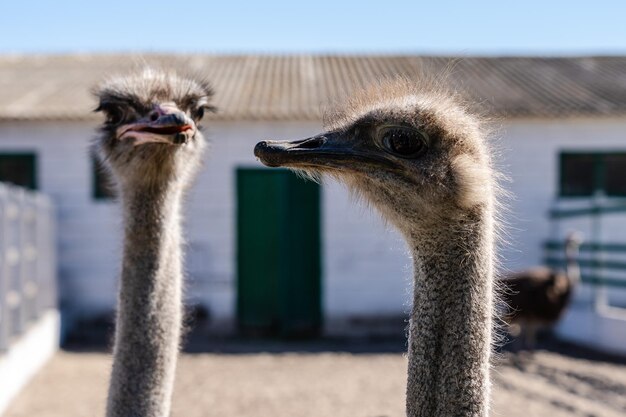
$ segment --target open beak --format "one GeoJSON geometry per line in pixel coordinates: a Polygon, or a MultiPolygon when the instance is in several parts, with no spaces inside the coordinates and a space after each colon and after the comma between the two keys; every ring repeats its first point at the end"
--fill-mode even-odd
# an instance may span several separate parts
{"type": "Polygon", "coordinates": [[[186,143],[196,134],[196,127],[194,122],[187,114],[172,106],[158,107],[146,117],[141,119],[136,122],[120,126],[117,131],[117,137],[121,140],[133,138],[135,146],[147,143],[164,143],[172,145],[178,145],[186,143]]]}
{"type": "Polygon", "coordinates": [[[379,167],[383,165],[393,169],[392,162],[383,157],[377,149],[368,149],[352,138],[345,137],[343,132],[330,132],[306,139],[295,141],[262,141],[255,146],[254,153],[264,165],[271,167],[314,168],[356,169],[360,167],[374,165],[379,167]]]}

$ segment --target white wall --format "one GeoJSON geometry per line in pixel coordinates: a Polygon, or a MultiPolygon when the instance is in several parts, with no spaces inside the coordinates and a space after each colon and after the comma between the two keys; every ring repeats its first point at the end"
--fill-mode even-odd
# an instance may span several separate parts
{"type": "MultiPolygon", "coordinates": [[[[38,155],[40,189],[52,196],[58,207],[59,247],[61,290],[70,309],[78,314],[94,314],[111,309],[115,301],[115,285],[121,240],[119,211],[114,203],[93,200],[91,169],[87,151],[88,143],[93,136],[93,125],[86,123],[0,123],[0,150],[36,151],[38,155]]],[[[234,316],[236,279],[235,274],[235,167],[240,166],[260,166],[251,153],[254,145],[260,139],[293,139],[317,133],[322,126],[311,122],[213,122],[207,134],[212,142],[211,154],[189,199],[187,221],[189,282],[187,292],[188,297],[206,303],[217,320],[228,326],[234,316]]],[[[329,183],[323,187],[323,304],[328,323],[361,316],[399,316],[408,310],[410,277],[410,263],[403,243],[397,234],[386,227],[378,216],[352,200],[339,184],[329,183]]],[[[501,150],[501,164],[512,180],[504,184],[516,197],[509,201],[508,227],[509,241],[502,253],[505,267],[515,269],[540,263],[542,257],[541,244],[550,234],[546,214],[555,196],[558,178],[557,159],[559,150],[576,149],[603,150],[626,150],[626,120],[612,119],[586,120],[569,119],[557,121],[533,120],[513,120],[504,124],[498,146],[501,150]]]]}
{"type": "MultiPolygon", "coordinates": [[[[626,119],[566,119],[553,121],[543,120],[525,120],[519,119],[510,121],[504,124],[500,140],[495,143],[501,154],[500,160],[503,170],[510,178],[510,182],[504,182],[505,188],[511,192],[512,198],[508,199],[509,212],[506,217],[507,221],[508,242],[503,245],[502,255],[505,267],[513,269],[540,263],[543,255],[540,243],[551,236],[550,224],[547,215],[557,196],[559,176],[558,161],[560,151],[582,150],[595,151],[626,151],[626,119]]],[[[565,222],[563,228],[575,229],[580,228],[588,235],[589,225],[588,220],[565,222]]],[[[619,240],[620,235],[624,235],[622,239],[626,241],[626,229],[606,227],[617,231],[617,236],[606,236],[610,240],[619,240]]],[[[580,199],[568,199],[570,204],[576,204],[580,199]]]]}
{"type": "Polygon", "coordinates": [[[74,309],[87,308],[96,313],[110,306],[114,299],[114,282],[111,278],[119,248],[117,214],[113,206],[94,202],[91,197],[92,193],[91,161],[88,157],[88,146],[94,132],[90,125],[78,123],[0,123],[0,152],[15,151],[35,152],[37,156],[37,182],[41,190],[51,196],[57,208],[60,290],[61,294],[71,294],[68,300],[74,309]]]}

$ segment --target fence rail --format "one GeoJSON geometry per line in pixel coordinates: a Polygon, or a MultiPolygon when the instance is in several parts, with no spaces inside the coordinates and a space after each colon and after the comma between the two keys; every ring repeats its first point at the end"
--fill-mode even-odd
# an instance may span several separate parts
{"type": "Polygon", "coordinates": [[[550,219],[556,220],[577,217],[597,216],[597,215],[617,213],[626,213],[626,204],[620,203],[622,204],[606,205],[592,205],[588,207],[562,209],[564,208],[553,209],[549,211],[548,215],[550,219]]]}
{"type": "Polygon", "coordinates": [[[0,183],[0,352],[6,350],[14,339],[18,337],[48,309],[56,306],[57,295],[54,210],[49,198],[41,194],[16,187],[0,183]]]}
{"type": "MultiPolygon", "coordinates": [[[[584,283],[609,287],[626,288],[626,277],[606,276],[604,272],[612,271],[614,273],[626,273],[626,260],[622,259],[606,259],[604,255],[626,256],[626,244],[620,243],[609,243],[585,242],[580,247],[581,258],[577,260],[578,265],[585,271],[581,274],[581,279],[584,283]]],[[[566,261],[563,255],[565,248],[565,243],[561,241],[552,241],[544,242],[544,248],[548,254],[543,260],[547,266],[565,269],[566,261]]]]}

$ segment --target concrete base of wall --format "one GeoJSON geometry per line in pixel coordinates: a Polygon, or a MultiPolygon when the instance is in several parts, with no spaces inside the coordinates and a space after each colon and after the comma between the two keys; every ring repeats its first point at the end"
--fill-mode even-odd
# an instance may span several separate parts
{"type": "Polygon", "coordinates": [[[10,347],[8,351],[0,355],[0,414],[1,416],[11,401],[54,353],[58,348],[59,344],[60,322],[59,314],[55,309],[47,312],[14,343],[10,347]]]}
{"type": "Polygon", "coordinates": [[[605,307],[597,309],[592,304],[576,304],[571,307],[557,328],[557,334],[565,340],[608,353],[622,355],[626,355],[626,310],[619,308],[605,307]]]}

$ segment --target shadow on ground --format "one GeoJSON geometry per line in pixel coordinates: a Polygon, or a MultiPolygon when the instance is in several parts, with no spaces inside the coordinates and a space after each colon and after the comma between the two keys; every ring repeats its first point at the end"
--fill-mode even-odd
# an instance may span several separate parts
{"type": "MultiPolygon", "coordinates": [[[[395,337],[326,337],[290,339],[286,338],[225,336],[219,336],[207,331],[201,321],[197,326],[189,325],[183,341],[183,351],[187,353],[214,353],[237,354],[274,353],[349,353],[354,354],[403,353],[407,351],[407,341],[404,334],[399,334],[395,337]]],[[[64,341],[63,349],[72,352],[107,352],[111,350],[113,337],[113,321],[108,317],[86,323],[80,323],[76,328],[64,341]]],[[[535,350],[555,353],[573,358],[621,364],[626,364],[626,357],[602,352],[560,340],[547,331],[539,335],[535,350]]],[[[512,340],[508,339],[498,350],[502,352],[514,352],[512,340]]],[[[518,366],[523,366],[524,358],[532,356],[533,352],[525,351],[513,356],[520,361],[518,366]]]]}

